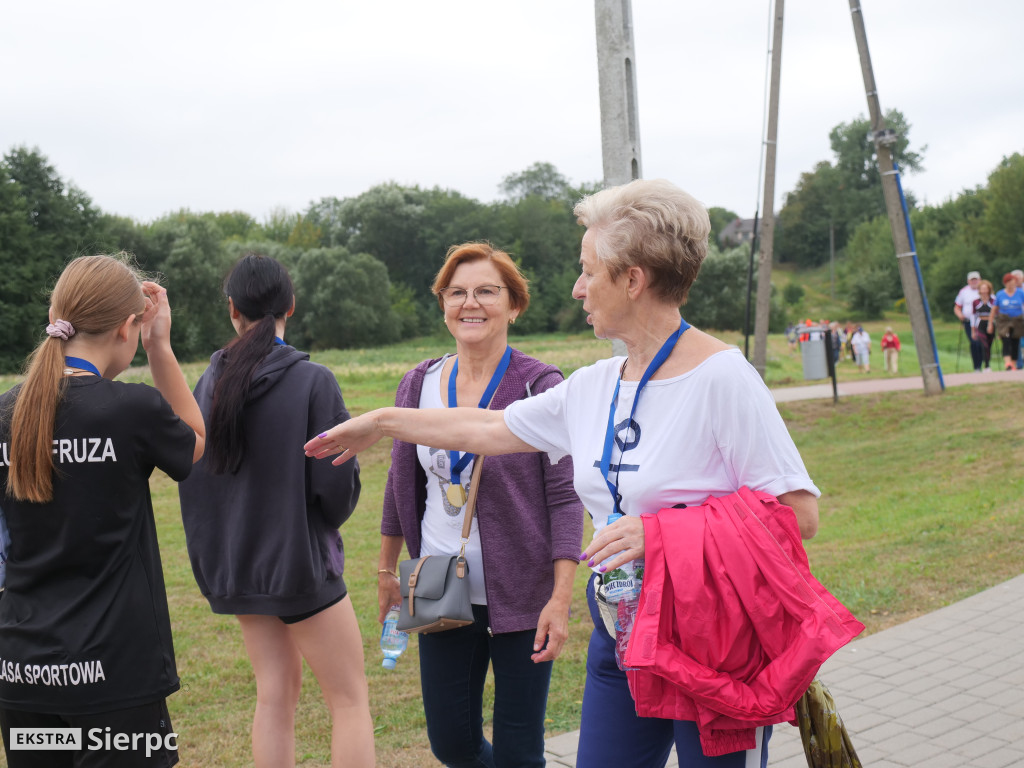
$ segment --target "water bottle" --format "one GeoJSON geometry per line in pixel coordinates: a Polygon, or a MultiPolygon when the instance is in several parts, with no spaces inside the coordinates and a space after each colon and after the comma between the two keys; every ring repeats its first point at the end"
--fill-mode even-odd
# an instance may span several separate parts
{"type": "MultiPolygon", "coordinates": [[[[644,566],[643,559],[638,559],[623,564],[614,569],[603,574],[602,578],[603,594],[608,602],[617,603],[623,600],[638,599],[641,590],[644,566]]],[[[613,512],[607,517],[608,526],[624,516],[618,512],[613,512]]]]}
{"type": "Polygon", "coordinates": [[[389,609],[384,622],[380,642],[380,647],[384,657],[382,665],[385,669],[394,670],[399,657],[406,649],[408,645],[408,633],[397,630],[400,609],[400,605],[392,605],[389,609]]]}
{"type": "MultiPolygon", "coordinates": [[[[603,574],[601,591],[611,608],[614,607],[615,615],[613,622],[615,642],[615,659],[618,667],[623,670],[627,669],[624,660],[636,617],[642,585],[644,566],[644,559],[636,559],[621,565],[614,569],[603,574]]],[[[622,513],[614,512],[608,516],[608,525],[622,517],[622,513]]]]}

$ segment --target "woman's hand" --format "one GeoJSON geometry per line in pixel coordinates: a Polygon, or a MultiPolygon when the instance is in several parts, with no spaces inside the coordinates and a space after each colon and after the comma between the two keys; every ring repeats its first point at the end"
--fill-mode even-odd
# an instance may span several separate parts
{"type": "Polygon", "coordinates": [[[554,661],[560,654],[568,637],[568,626],[570,602],[560,598],[552,597],[542,610],[539,617],[534,647],[535,652],[530,656],[534,663],[554,661]]]}
{"type": "Polygon", "coordinates": [[[165,343],[169,346],[170,342],[171,314],[166,289],[151,281],[143,281],[142,286],[142,291],[145,298],[145,309],[140,319],[140,335],[143,347],[148,353],[158,345],[165,343]]]}
{"type": "Polygon", "coordinates": [[[602,562],[601,570],[602,573],[618,567],[632,560],[644,558],[645,551],[643,521],[638,517],[624,516],[613,523],[604,527],[596,534],[579,559],[587,561],[591,567],[602,562]]]}
{"type": "Polygon", "coordinates": [[[391,574],[387,573],[378,573],[378,597],[379,613],[378,620],[382,625],[388,611],[392,606],[401,604],[401,596],[399,580],[391,574]]]}
{"type": "Polygon", "coordinates": [[[568,624],[574,579],[579,561],[561,558],[554,561],[554,584],[551,597],[540,613],[534,645],[534,652],[530,657],[535,664],[555,660],[560,654],[568,637],[568,624]]]}
{"type": "Polygon", "coordinates": [[[338,466],[354,457],[360,452],[371,446],[384,436],[376,421],[378,411],[371,412],[352,418],[330,429],[307,442],[304,446],[306,456],[321,459],[335,455],[339,456],[331,463],[338,466]]]}

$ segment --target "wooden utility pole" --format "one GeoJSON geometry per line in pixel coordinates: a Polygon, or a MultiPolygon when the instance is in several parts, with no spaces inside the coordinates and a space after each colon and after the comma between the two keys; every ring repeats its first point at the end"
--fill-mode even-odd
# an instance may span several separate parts
{"type": "Polygon", "coordinates": [[[753,365],[763,379],[766,372],[767,340],[770,315],[771,279],[773,256],[774,214],[774,196],[778,117],[784,6],[784,0],[775,0],[768,121],[765,142],[765,177],[764,181],[762,231],[760,243],[757,296],[755,316],[755,341],[753,365]]]}
{"type": "MultiPolygon", "coordinates": [[[[641,177],[641,165],[634,43],[630,0],[595,0],[595,6],[604,183],[605,187],[621,185],[641,177]]],[[[612,340],[613,355],[624,356],[626,352],[624,342],[612,340]]]]}
{"type": "Polygon", "coordinates": [[[915,260],[916,254],[911,248],[907,222],[901,201],[890,147],[897,139],[895,133],[888,128],[881,110],[867,42],[865,25],[859,0],[849,0],[852,18],[860,59],[885,202],[897,258],[899,271],[926,394],[940,394],[943,387],[929,321],[925,310],[923,294],[915,260]]]}

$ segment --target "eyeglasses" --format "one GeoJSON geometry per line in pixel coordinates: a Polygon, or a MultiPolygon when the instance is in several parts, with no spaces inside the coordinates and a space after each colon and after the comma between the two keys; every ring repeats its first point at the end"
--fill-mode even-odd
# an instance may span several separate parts
{"type": "Polygon", "coordinates": [[[489,306],[495,304],[500,296],[500,291],[506,286],[490,285],[483,285],[475,288],[471,291],[464,288],[450,286],[440,290],[439,292],[445,304],[454,307],[464,306],[471,292],[477,303],[483,306],[489,306]]]}

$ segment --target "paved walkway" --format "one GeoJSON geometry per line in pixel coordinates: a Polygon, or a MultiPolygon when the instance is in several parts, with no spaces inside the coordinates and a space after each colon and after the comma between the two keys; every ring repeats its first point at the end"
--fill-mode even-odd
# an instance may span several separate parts
{"type": "MultiPolygon", "coordinates": [[[[820,677],[831,691],[865,768],[1017,768],[1024,764],[1024,574],[940,610],[855,641],[839,651],[821,668],[820,677]]],[[[807,768],[797,728],[782,723],[773,730],[769,761],[770,768],[807,768]]],[[[920,377],[863,380],[839,384],[839,396],[922,388],[920,377]]],[[[554,768],[576,767],[577,731],[550,738],[546,744],[547,763],[554,768]]],[[[1024,370],[1008,372],[945,374],[946,387],[1003,380],[1024,381],[1024,370]]],[[[774,390],[777,402],[833,397],[830,383],[774,390]]],[[[667,765],[677,767],[674,751],[667,765]]]]}
{"type": "MultiPolygon", "coordinates": [[[[923,383],[920,376],[912,377],[888,377],[849,381],[837,383],[837,391],[840,399],[847,396],[887,391],[923,390],[923,383]]],[[[993,371],[989,373],[960,373],[944,374],[943,381],[946,387],[1005,381],[1015,381],[1024,383],[1024,371],[993,371]]],[[[799,400],[833,398],[831,379],[822,383],[771,390],[777,402],[789,402],[799,400]]]]}
{"type": "MultiPolygon", "coordinates": [[[[851,643],[832,657],[819,674],[831,691],[865,768],[1006,768],[1024,766],[1024,608],[1024,576],[1020,576],[957,603],[851,643]]],[[[782,723],[773,730],[769,762],[771,768],[807,768],[797,728],[782,723]]],[[[547,744],[548,766],[575,766],[577,732],[551,738],[547,744]]]]}

